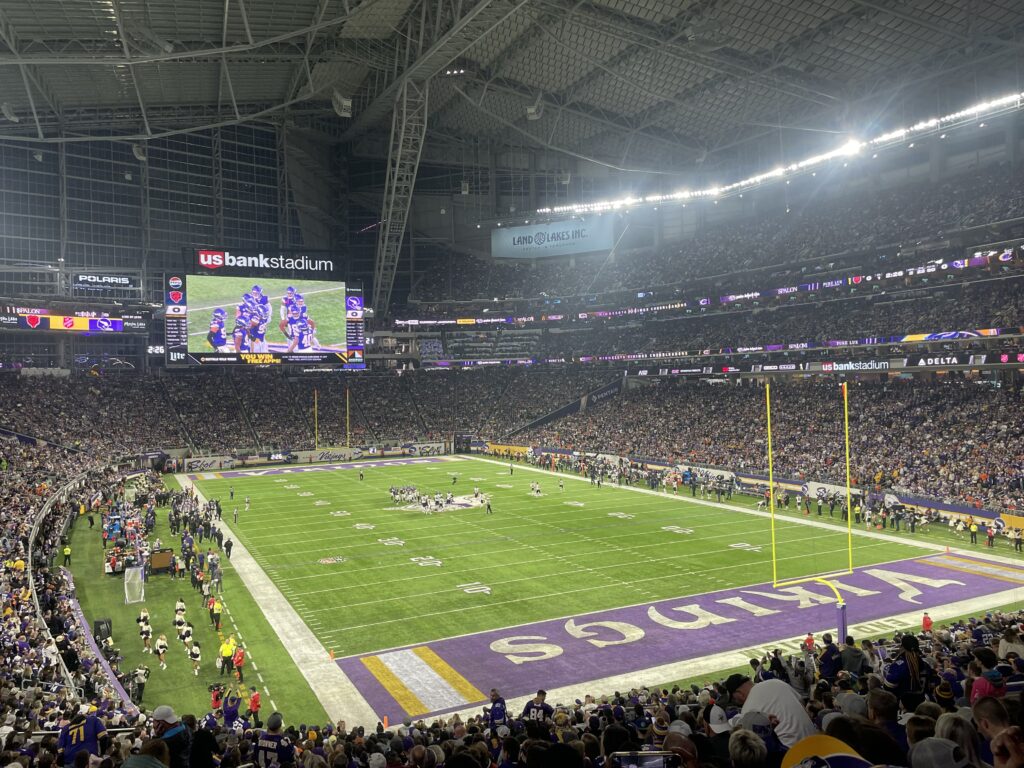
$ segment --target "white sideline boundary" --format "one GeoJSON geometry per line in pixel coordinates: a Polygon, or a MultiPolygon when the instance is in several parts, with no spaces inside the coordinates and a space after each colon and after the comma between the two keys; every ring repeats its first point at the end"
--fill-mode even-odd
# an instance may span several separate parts
{"type": "MultiPolygon", "coordinates": [[[[375,726],[379,718],[337,663],[330,659],[328,651],[319,641],[274,583],[257,563],[227,523],[225,518],[217,524],[234,542],[230,562],[299,670],[333,723],[343,719],[348,723],[358,723],[369,729],[375,726]]],[[[193,489],[199,498],[205,502],[205,498],[186,475],[177,473],[176,478],[184,489],[193,489]]],[[[265,667],[268,660],[262,660],[265,667]]]]}

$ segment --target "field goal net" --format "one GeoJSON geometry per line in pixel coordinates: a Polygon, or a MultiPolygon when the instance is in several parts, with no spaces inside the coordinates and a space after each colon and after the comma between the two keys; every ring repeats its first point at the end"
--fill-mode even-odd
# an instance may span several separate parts
{"type": "Polygon", "coordinates": [[[145,601],[145,583],[144,568],[140,566],[135,567],[129,567],[124,570],[124,584],[125,604],[139,603],[145,601]]]}

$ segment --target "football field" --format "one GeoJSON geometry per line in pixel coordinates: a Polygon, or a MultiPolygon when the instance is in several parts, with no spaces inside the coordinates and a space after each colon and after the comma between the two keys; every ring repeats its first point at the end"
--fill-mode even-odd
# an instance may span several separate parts
{"type": "MultiPolygon", "coordinates": [[[[600,488],[574,477],[539,473],[520,466],[456,457],[417,457],[329,466],[300,466],[191,475],[204,497],[221,499],[226,521],[264,572],[377,713],[397,718],[456,710],[486,699],[485,690],[496,684],[508,696],[603,679],[628,671],[656,671],[661,665],[835,627],[835,602],[828,587],[808,584],[773,590],[769,523],[767,519],[663,493],[641,493],[608,485],[600,488]],[[422,492],[454,493],[453,508],[425,516],[417,504],[391,501],[390,486],[414,486],[422,492]],[[492,515],[474,497],[475,487],[492,504],[492,515]],[[240,507],[238,524],[231,523],[234,506],[240,507]],[[531,493],[532,482],[540,482],[541,496],[531,493]],[[248,495],[253,505],[245,514],[243,498],[248,495]]],[[[854,573],[840,580],[854,623],[1006,590],[1008,581],[1024,585],[1024,569],[1000,567],[1000,575],[954,554],[936,554],[884,537],[854,536],[854,573]]],[[[846,529],[782,519],[776,521],[778,581],[847,568],[846,529]]],[[[673,677],[647,677],[653,684],[673,677]]]]}

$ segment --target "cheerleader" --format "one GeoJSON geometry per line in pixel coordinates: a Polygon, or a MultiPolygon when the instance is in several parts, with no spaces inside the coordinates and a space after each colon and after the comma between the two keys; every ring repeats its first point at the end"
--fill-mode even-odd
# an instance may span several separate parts
{"type": "Polygon", "coordinates": [[[181,639],[184,644],[187,652],[191,646],[193,641],[193,634],[194,628],[190,621],[185,626],[182,632],[181,639]]]}
{"type": "Polygon", "coordinates": [[[187,623],[184,611],[180,611],[176,613],[174,621],[174,626],[176,630],[179,641],[183,641],[183,634],[187,623]]]}
{"type": "Polygon", "coordinates": [[[186,605],[183,599],[179,597],[176,602],[175,611],[177,613],[184,613],[186,610],[186,605]]]}
{"type": "Polygon", "coordinates": [[[200,643],[197,641],[192,643],[188,650],[188,654],[192,664],[193,671],[195,676],[199,675],[201,656],[200,643]]]}
{"type": "Polygon", "coordinates": [[[161,634],[158,638],[155,645],[155,653],[158,657],[161,669],[166,669],[167,667],[165,660],[165,655],[168,649],[168,642],[165,634],[161,634]]]}
{"type": "Polygon", "coordinates": [[[151,640],[152,634],[152,628],[147,618],[143,619],[140,617],[139,633],[144,645],[144,653],[152,654],[153,652],[151,640]]]}

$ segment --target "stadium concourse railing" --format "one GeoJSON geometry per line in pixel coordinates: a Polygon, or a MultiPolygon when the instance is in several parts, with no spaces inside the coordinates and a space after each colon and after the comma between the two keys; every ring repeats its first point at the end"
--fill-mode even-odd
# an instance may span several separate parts
{"type": "MultiPolygon", "coordinates": [[[[47,520],[56,504],[66,501],[74,491],[81,489],[87,480],[87,473],[82,473],[66,482],[53,492],[43,505],[33,524],[30,534],[27,555],[27,568],[32,577],[32,598],[37,620],[44,631],[46,638],[57,644],[44,619],[35,582],[35,571],[36,545],[42,524],[47,520]]],[[[134,708],[134,704],[130,700],[97,646],[84,616],[79,608],[75,613],[80,632],[87,640],[94,654],[109,678],[109,688],[124,705],[134,708]]],[[[84,698],[84,690],[77,686],[62,656],[58,653],[56,657],[64,686],[67,691],[74,692],[80,700],[84,698]]],[[[59,539],[64,540],[74,512],[73,508],[64,518],[59,527],[59,539]]],[[[122,462],[115,462],[106,467],[127,475],[127,466],[122,462]]]]}

